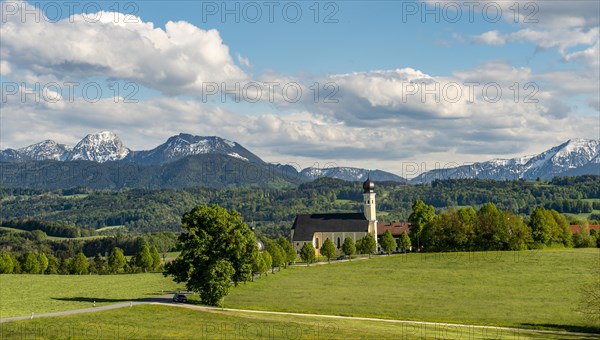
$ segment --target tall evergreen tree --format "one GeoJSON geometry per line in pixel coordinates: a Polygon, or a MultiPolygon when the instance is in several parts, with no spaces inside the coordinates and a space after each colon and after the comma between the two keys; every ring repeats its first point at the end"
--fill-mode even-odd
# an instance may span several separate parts
{"type": "Polygon", "coordinates": [[[158,270],[161,264],[161,257],[159,252],[156,246],[154,246],[154,245],[150,247],[150,253],[152,260],[152,270],[158,270]]]}

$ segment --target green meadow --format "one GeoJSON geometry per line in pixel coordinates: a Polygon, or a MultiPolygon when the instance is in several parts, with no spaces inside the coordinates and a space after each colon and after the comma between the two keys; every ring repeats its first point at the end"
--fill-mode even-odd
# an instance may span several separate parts
{"type": "MultiPolygon", "coordinates": [[[[587,332],[589,336],[560,333],[538,333],[530,331],[500,330],[485,327],[424,325],[416,323],[397,323],[225,311],[221,310],[211,312],[156,305],[142,305],[92,313],[20,321],[0,324],[1,338],[173,338],[326,339],[411,339],[415,338],[480,339],[486,338],[507,339],[523,338],[554,339],[597,338],[600,327],[587,321],[575,310],[581,297],[580,287],[594,278],[593,268],[599,265],[600,249],[563,249],[538,251],[417,254],[382,256],[367,259],[318,265],[291,267],[233,288],[223,303],[229,308],[350,316],[474,325],[540,329],[555,332],[587,332]]],[[[45,313],[90,307],[95,300],[97,305],[139,300],[184,288],[158,273],[148,274],[89,276],[0,275],[0,316],[4,317],[45,313]]]]}
{"type": "Polygon", "coordinates": [[[0,317],[24,316],[29,315],[33,312],[37,314],[92,307],[95,300],[97,306],[120,302],[134,301],[175,291],[184,287],[173,282],[170,278],[165,278],[161,273],[151,273],[147,274],[97,275],[11,275],[0,275],[0,317]]]}
{"type": "Polygon", "coordinates": [[[225,299],[225,306],[232,308],[371,317],[393,319],[443,322],[501,326],[600,332],[600,327],[589,323],[575,310],[581,298],[580,287],[593,279],[594,267],[599,264],[600,249],[564,249],[538,251],[417,254],[382,256],[373,259],[305,267],[293,267],[235,288],[225,299]]]}
{"type": "Polygon", "coordinates": [[[325,318],[224,311],[201,311],[171,306],[153,305],[138,305],[108,311],[48,318],[43,318],[0,324],[0,338],[5,339],[21,339],[25,338],[46,339],[66,338],[83,339],[255,339],[341,339],[347,340],[358,339],[398,340],[403,339],[499,339],[595,339],[594,335],[571,335],[563,333],[538,333],[529,331],[453,326],[425,325],[412,323],[393,323],[377,321],[347,320],[325,318]]]}

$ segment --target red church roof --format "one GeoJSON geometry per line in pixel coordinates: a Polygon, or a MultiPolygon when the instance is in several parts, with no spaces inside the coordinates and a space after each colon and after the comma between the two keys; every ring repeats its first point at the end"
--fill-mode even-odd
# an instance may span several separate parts
{"type": "MultiPolygon", "coordinates": [[[[573,234],[577,233],[581,231],[581,226],[579,225],[571,225],[571,230],[573,234]]],[[[599,233],[600,231],[600,225],[589,225],[589,230],[597,230],[599,233]]]]}
{"type": "Polygon", "coordinates": [[[390,231],[394,237],[398,237],[399,236],[404,232],[406,232],[410,234],[409,223],[407,222],[389,222],[383,223],[383,222],[377,224],[377,232],[378,236],[382,236],[386,231],[386,230],[390,230],[390,231]]]}

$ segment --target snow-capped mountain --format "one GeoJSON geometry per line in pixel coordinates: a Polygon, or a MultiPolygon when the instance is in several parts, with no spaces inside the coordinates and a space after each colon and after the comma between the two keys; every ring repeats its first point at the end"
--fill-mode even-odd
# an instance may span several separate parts
{"type": "Polygon", "coordinates": [[[83,138],[71,151],[66,153],[65,159],[70,161],[77,160],[87,160],[101,163],[109,161],[116,161],[124,159],[131,151],[123,145],[122,141],[113,132],[107,131],[103,131],[95,134],[90,134],[83,138]]]}
{"type": "Polygon", "coordinates": [[[94,134],[89,134],[73,147],[57,143],[49,140],[19,149],[8,149],[0,151],[0,161],[11,162],[38,160],[52,160],[69,161],[84,160],[102,163],[109,161],[123,161],[141,164],[162,164],[172,162],[192,155],[213,154],[226,155],[244,161],[259,163],[264,163],[261,159],[237,143],[218,137],[210,137],[196,136],[182,133],[169,138],[166,142],[151,150],[143,151],[133,151],[125,147],[117,135],[109,131],[104,131],[94,134]]]}
{"type": "MultiPolygon", "coordinates": [[[[258,164],[265,167],[265,173],[274,172],[288,179],[302,180],[312,180],[322,177],[328,177],[351,181],[364,181],[369,174],[369,170],[349,167],[311,167],[298,171],[290,165],[268,164],[239,144],[222,138],[213,136],[207,137],[182,134],[170,137],[166,142],[153,149],[144,151],[130,151],[113,132],[106,131],[88,135],[73,147],[48,140],[19,149],[0,150],[0,162],[18,162],[52,160],[62,161],[86,160],[101,163],[112,161],[149,165],[161,165],[174,162],[195,155],[219,156],[205,161],[206,167],[210,161],[212,167],[217,168],[227,159],[258,164]]],[[[543,178],[548,180],[555,176],[574,176],[588,174],[600,175],[600,140],[573,139],[537,155],[526,156],[508,159],[497,159],[445,169],[436,169],[422,174],[410,181],[412,183],[427,183],[437,179],[474,178],[500,180],[529,179],[543,178]]],[[[375,181],[388,181],[407,182],[404,178],[385,171],[376,170],[370,172],[370,178],[375,181]]]]}
{"type": "Polygon", "coordinates": [[[218,137],[213,136],[207,137],[190,135],[181,133],[181,134],[171,137],[164,143],[151,150],[145,151],[138,151],[132,152],[126,161],[142,164],[159,164],[171,162],[191,155],[212,154],[218,154],[230,156],[245,161],[256,163],[264,163],[261,159],[237,143],[218,137]]]}
{"type": "MultiPolygon", "coordinates": [[[[363,181],[367,179],[369,175],[369,170],[360,168],[346,167],[337,167],[319,168],[309,167],[302,170],[300,174],[308,179],[312,180],[323,177],[327,177],[350,181],[363,181]]],[[[407,182],[404,178],[391,173],[379,170],[370,171],[370,178],[375,181],[386,181],[407,182]]]]}
{"type": "Polygon", "coordinates": [[[446,169],[438,169],[426,172],[411,180],[412,183],[426,183],[438,179],[474,178],[499,180],[532,179],[540,178],[550,179],[556,176],[564,176],[588,174],[600,175],[600,140],[573,139],[537,155],[527,156],[509,159],[499,159],[446,169]]]}
{"type": "Polygon", "coordinates": [[[0,160],[7,161],[16,161],[39,160],[65,160],[66,153],[72,150],[72,147],[63,144],[59,144],[51,140],[45,140],[45,141],[34,144],[17,150],[11,149],[4,150],[0,152],[0,160]]]}

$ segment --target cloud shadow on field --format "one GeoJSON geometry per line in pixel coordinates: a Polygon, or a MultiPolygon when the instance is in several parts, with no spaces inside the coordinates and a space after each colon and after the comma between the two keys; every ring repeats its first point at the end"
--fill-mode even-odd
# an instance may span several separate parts
{"type": "MultiPolygon", "coordinates": [[[[132,302],[167,302],[171,301],[171,297],[163,297],[156,296],[152,297],[131,299],[122,298],[124,299],[112,298],[88,297],[52,297],[51,299],[55,300],[64,301],[84,302],[91,303],[107,303],[132,302]]],[[[164,294],[171,294],[173,293],[166,292],[164,294]]]]}
{"type": "Polygon", "coordinates": [[[585,333],[589,333],[593,338],[597,339],[598,334],[600,334],[600,325],[591,325],[587,326],[577,325],[570,325],[548,324],[524,323],[522,323],[523,326],[532,327],[539,329],[546,329],[560,331],[572,332],[585,333]]]}

